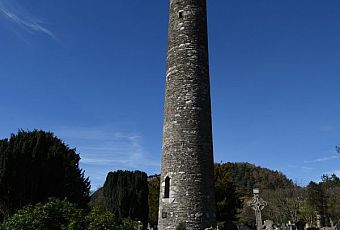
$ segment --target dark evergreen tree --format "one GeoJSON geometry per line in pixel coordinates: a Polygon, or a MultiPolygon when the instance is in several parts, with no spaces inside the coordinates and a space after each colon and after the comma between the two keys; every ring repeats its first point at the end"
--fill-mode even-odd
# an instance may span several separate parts
{"type": "Polygon", "coordinates": [[[230,177],[229,172],[224,169],[223,165],[215,164],[214,171],[214,185],[215,189],[216,209],[216,217],[218,222],[231,222],[237,220],[237,215],[242,207],[242,203],[240,198],[240,194],[236,190],[236,188],[230,177]]]}
{"type": "Polygon", "coordinates": [[[334,225],[336,220],[337,222],[340,216],[340,179],[334,174],[328,175],[326,174],[321,177],[322,181],[318,184],[321,186],[326,201],[325,204],[327,206],[326,217],[328,217],[325,222],[330,224],[330,221],[332,221],[334,225]]]}
{"type": "Polygon", "coordinates": [[[104,197],[103,192],[103,187],[101,187],[90,196],[89,206],[92,207],[105,207],[104,197]]]}
{"type": "Polygon", "coordinates": [[[125,218],[129,218],[133,220],[138,220],[142,222],[145,228],[146,228],[148,220],[148,186],[147,177],[146,173],[138,171],[133,172],[125,171],[118,171],[114,172],[110,172],[107,176],[106,180],[104,184],[103,191],[105,203],[107,209],[112,212],[121,220],[125,218]]]}
{"type": "Polygon", "coordinates": [[[151,227],[156,228],[158,223],[158,218],[159,202],[160,182],[160,176],[158,175],[159,176],[155,175],[157,176],[152,176],[148,178],[149,196],[149,222],[151,227]]]}
{"type": "Polygon", "coordinates": [[[325,189],[337,187],[340,187],[340,180],[335,174],[327,175],[329,174],[324,174],[323,176],[322,174],[320,185],[325,189]]]}
{"type": "Polygon", "coordinates": [[[59,139],[53,135],[53,133],[35,130],[30,132],[20,130],[16,135],[12,134],[9,140],[7,139],[0,141],[0,211],[3,216],[7,216],[11,214],[15,211],[28,204],[34,204],[42,201],[46,201],[48,197],[66,198],[71,202],[77,203],[82,206],[86,206],[89,199],[89,194],[90,184],[89,179],[84,177],[84,173],[79,167],[79,162],[80,158],[75,149],[71,149],[59,139]]]}
{"type": "Polygon", "coordinates": [[[307,188],[307,202],[321,217],[321,225],[325,227],[327,223],[329,218],[327,212],[327,201],[326,199],[324,190],[323,190],[321,185],[311,181],[308,185],[307,188]]]}

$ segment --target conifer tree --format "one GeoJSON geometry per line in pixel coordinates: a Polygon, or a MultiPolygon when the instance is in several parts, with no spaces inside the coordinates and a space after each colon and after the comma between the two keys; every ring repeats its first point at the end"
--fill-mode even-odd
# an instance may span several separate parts
{"type": "Polygon", "coordinates": [[[132,220],[137,220],[142,222],[145,228],[147,226],[148,218],[148,186],[147,177],[146,173],[138,171],[133,172],[127,171],[118,171],[114,172],[110,172],[107,176],[106,180],[103,187],[103,191],[105,204],[107,209],[113,213],[117,217],[121,220],[128,218],[132,220]]]}
{"type": "Polygon", "coordinates": [[[84,177],[84,172],[79,167],[79,162],[80,158],[75,149],[71,149],[51,133],[37,130],[31,131],[25,131],[21,130],[16,134],[12,134],[10,139],[0,140],[0,213],[4,216],[8,216],[24,206],[30,204],[46,201],[48,197],[65,198],[82,206],[86,206],[89,199],[89,194],[90,184],[89,179],[84,177]]]}

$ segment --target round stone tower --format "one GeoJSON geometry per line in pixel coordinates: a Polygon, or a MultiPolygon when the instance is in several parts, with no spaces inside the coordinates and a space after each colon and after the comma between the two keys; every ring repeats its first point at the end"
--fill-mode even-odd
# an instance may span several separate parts
{"type": "Polygon", "coordinates": [[[166,89],[164,115],[160,195],[158,229],[162,230],[169,229],[175,230],[180,224],[185,225],[187,229],[195,229],[200,230],[215,225],[215,204],[213,176],[213,155],[209,74],[208,57],[206,0],[170,0],[170,10],[168,34],[167,68],[166,77],[166,89]]]}

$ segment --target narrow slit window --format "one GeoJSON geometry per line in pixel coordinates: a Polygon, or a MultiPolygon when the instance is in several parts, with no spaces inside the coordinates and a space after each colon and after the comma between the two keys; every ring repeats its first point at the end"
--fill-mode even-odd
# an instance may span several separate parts
{"type": "Polygon", "coordinates": [[[170,179],[171,178],[167,177],[165,179],[165,185],[164,194],[164,198],[169,198],[170,192],[170,179]]]}
{"type": "Polygon", "coordinates": [[[182,19],[183,17],[183,15],[184,11],[179,11],[178,16],[179,19],[182,19]]]}

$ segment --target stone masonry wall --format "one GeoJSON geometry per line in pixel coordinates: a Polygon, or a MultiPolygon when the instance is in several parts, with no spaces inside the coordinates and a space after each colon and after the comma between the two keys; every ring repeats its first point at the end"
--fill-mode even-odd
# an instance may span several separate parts
{"type": "Polygon", "coordinates": [[[201,230],[215,224],[215,205],[213,185],[213,156],[209,75],[208,56],[206,0],[170,0],[170,6],[166,82],[163,134],[161,181],[159,219],[158,226],[159,230],[174,229],[181,223],[185,223],[187,228],[201,230]],[[165,180],[168,176],[170,180],[170,193],[169,198],[165,198],[165,180]]]}

